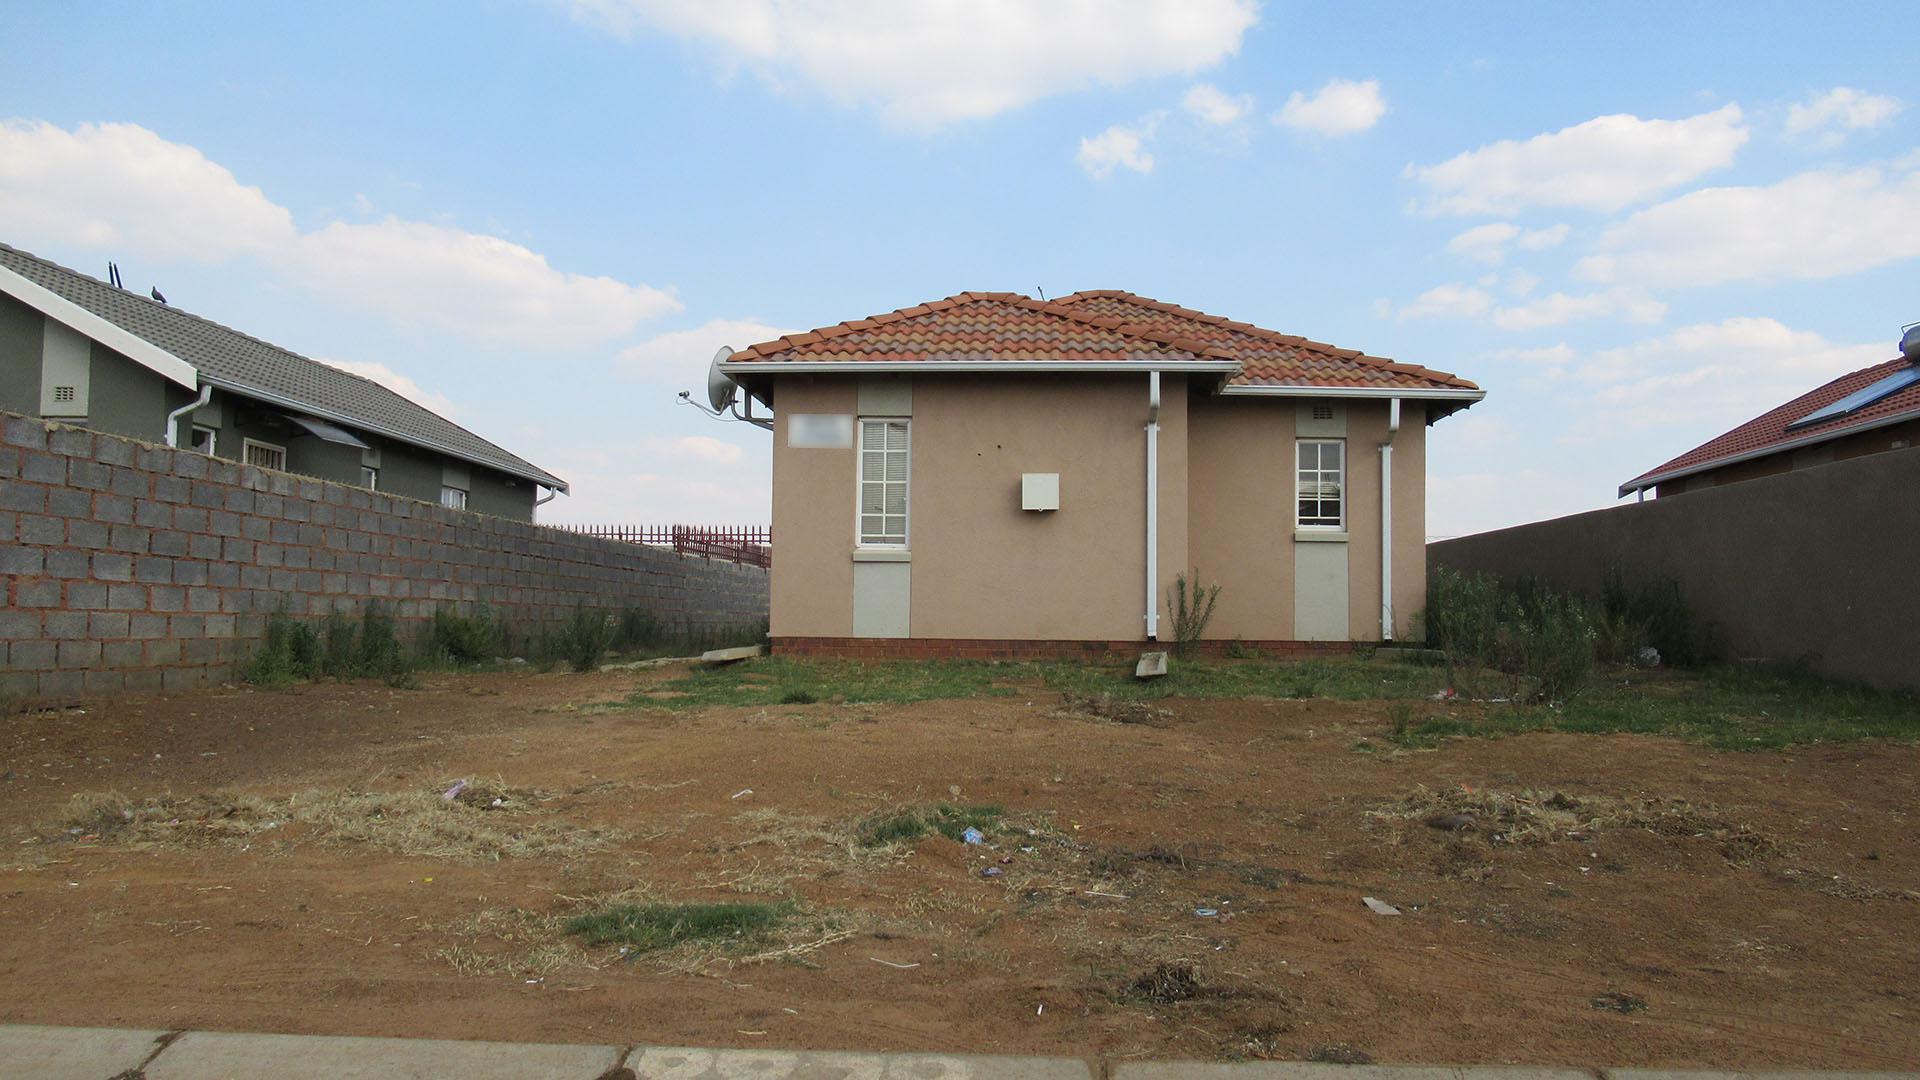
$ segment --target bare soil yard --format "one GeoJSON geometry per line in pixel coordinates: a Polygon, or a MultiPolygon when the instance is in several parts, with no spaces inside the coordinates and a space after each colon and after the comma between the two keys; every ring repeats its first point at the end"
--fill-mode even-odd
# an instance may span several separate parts
{"type": "MultiPolygon", "coordinates": [[[[892,703],[712,703],[673,669],[592,675],[438,674],[414,690],[360,682],[130,699],[0,719],[0,1022],[769,1047],[924,1049],[1101,1056],[1739,1066],[1910,1067],[1920,1059],[1920,750],[1910,741],[1871,739],[1737,753],[1660,735],[1530,732],[1404,748],[1408,718],[1441,731],[1477,721],[1474,703],[1168,698],[1145,704],[1058,693],[1016,667],[984,675],[991,695],[892,703]],[[567,922],[598,911],[609,934],[688,901],[775,905],[716,937],[658,923],[597,945],[567,922]],[[985,845],[947,838],[965,824],[983,826],[985,845]],[[1398,907],[1399,917],[1374,914],[1364,896],[1398,907]]],[[[774,678],[749,669],[727,676],[742,688],[774,678]]],[[[1687,694],[1677,675],[1649,692],[1687,694]]]]}

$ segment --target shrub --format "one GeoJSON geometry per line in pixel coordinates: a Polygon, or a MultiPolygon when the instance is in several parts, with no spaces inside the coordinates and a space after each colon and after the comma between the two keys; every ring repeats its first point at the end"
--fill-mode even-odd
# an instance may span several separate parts
{"type": "Polygon", "coordinates": [[[615,626],[611,617],[598,610],[576,609],[553,635],[552,653],[565,661],[577,672],[587,672],[596,668],[615,638],[615,626]]]}
{"type": "Polygon", "coordinates": [[[1188,574],[1178,574],[1174,585],[1169,591],[1170,605],[1173,609],[1173,623],[1175,635],[1175,652],[1184,654],[1190,646],[1201,639],[1212,616],[1221,585],[1204,586],[1200,584],[1198,571],[1194,570],[1190,584],[1188,574]]]}
{"type": "Polygon", "coordinates": [[[1449,681],[1458,687],[1467,674],[1462,663],[1506,675],[1506,696],[1517,700],[1530,696],[1553,703],[1568,700],[1583,688],[1594,669],[1597,635],[1589,606],[1579,599],[1554,592],[1535,581],[1525,581],[1508,586],[1489,574],[1466,575],[1442,566],[1429,575],[1429,595],[1424,620],[1430,642],[1446,652],[1449,681]]]}
{"type": "Polygon", "coordinates": [[[427,648],[445,661],[457,664],[473,664],[496,658],[504,652],[505,635],[502,627],[484,604],[480,605],[471,616],[449,607],[436,608],[427,635],[427,648]]]}
{"type": "Polygon", "coordinates": [[[397,683],[408,676],[412,667],[394,633],[394,621],[383,609],[370,603],[357,622],[342,612],[332,612],[316,626],[295,621],[281,610],[269,617],[264,641],[242,673],[247,682],[281,687],[299,679],[380,677],[397,683]]]}

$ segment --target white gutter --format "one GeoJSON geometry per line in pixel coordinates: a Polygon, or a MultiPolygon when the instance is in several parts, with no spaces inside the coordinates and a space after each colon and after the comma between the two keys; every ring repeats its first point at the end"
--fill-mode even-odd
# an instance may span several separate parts
{"type": "Polygon", "coordinates": [[[1389,419],[1385,441],[1380,446],[1381,480],[1381,627],[1382,641],[1392,641],[1394,637],[1394,623],[1392,599],[1392,442],[1400,427],[1401,411],[1400,398],[1389,399],[1389,419]]]}
{"type": "Polygon", "coordinates": [[[1485,399],[1486,390],[1441,388],[1427,389],[1331,387],[1300,385],[1268,385],[1246,386],[1231,385],[1218,391],[1223,396],[1262,396],[1375,399],[1457,400],[1475,402],[1485,399]]]}
{"type": "Polygon", "coordinates": [[[164,434],[165,446],[177,448],[179,444],[177,436],[178,432],[178,421],[183,417],[210,403],[213,386],[209,383],[201,385],[198,398],[178,409],[171,411],[167,416],[164,434]]]}
{"type": "Polygon", "coordinates": [[[1146,440],[1146,478],[1145,628],[1147,640],[1158,640],[1157,582],[1157,438],[1159,430],[1158,418],[1161,402],[1161,371],[1149,371],[1148,419],[1145,426],[1146,440]]]}
{"type": "MultiPolygon", "coordinates": [[[[1036,373],[1137,373],[1147,368],[1147,363],[1140,361],[913,361],[725,361],[719,366],[724,374],[790,374],[903,372],[934,374],[953,372],[1036,373]]],[[[1240,363],[1229,360],[1152,361],[1152,371],[1231,374],[1240,371],[1240,363]]]]}

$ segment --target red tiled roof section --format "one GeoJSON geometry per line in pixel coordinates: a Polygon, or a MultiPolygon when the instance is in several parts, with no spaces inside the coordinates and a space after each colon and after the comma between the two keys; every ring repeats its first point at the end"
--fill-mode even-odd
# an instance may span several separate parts
{"type": "Polygon", "coordinates": [[[1148,362],[1236,359],[1231,354],[1185,334],[1127,326],[1119,319],[1009,293],[969,293],[750,346],[733,353],[728,362],[942,362],[1025,361],[1148,362]]]}
{"type": "Polygon", "coordinates": [[[1691,471],[1720,460],[1755,453],[1777,445],[1825,440],[1889,417],[1912,414],[1920,417],[1920,384],[1911,385],[1840,418],[1789,432],[1787,425],[1895,373],[1908,364],[1904,358],[1897,358],[1850,373],[1792,400],[1624,483],[1621,491],[1632,490],[1648,479],[1679,471],[1691,471]]]}
{"type": "Polygon", "coordinates": [[[1142,328],[1187,336],[1228,352],[1243,363],[1243,371],[1227,381],[1229,386],[1258,386],[1262,385],[1477,390],[1477,384],[1448,373],[1410,364],[1404,364],[1121,291],[1097,290],[1076,293],[1059,299],[1060,304],[1125,321],[1129,329],[1142,328]]]}

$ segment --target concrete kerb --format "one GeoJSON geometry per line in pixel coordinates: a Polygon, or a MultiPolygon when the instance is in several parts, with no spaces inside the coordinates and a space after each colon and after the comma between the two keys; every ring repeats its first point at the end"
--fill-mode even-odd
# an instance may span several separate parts
{"type": "Polygon", "coordinates": [[[1125,1062],[1096,1068],[1079,1059],[971,1055],[504,1043],[450,1040],[135,1030],[0,1024],[0,1075],[66,1080],[219,1080],[271,1076],[279,1080],[361,1080],[458,1076],[465,1080],[836,1080],[1096,1080],[1273,1080],[1920,1080],[1920,1072],[1718,1071],[1533,1067],[1353,1066],[1299,1062],[1215,1063],[1185,1062],[1125,1062]]]}
{"type": "Polygon", "coordinates": [[[160,1048],[168,1033],[163,1031],[59,1027],[34,1025],[0,1026],[0,1074],[50,1080],[103,1080],[140,1069],[160,1048]]]}

